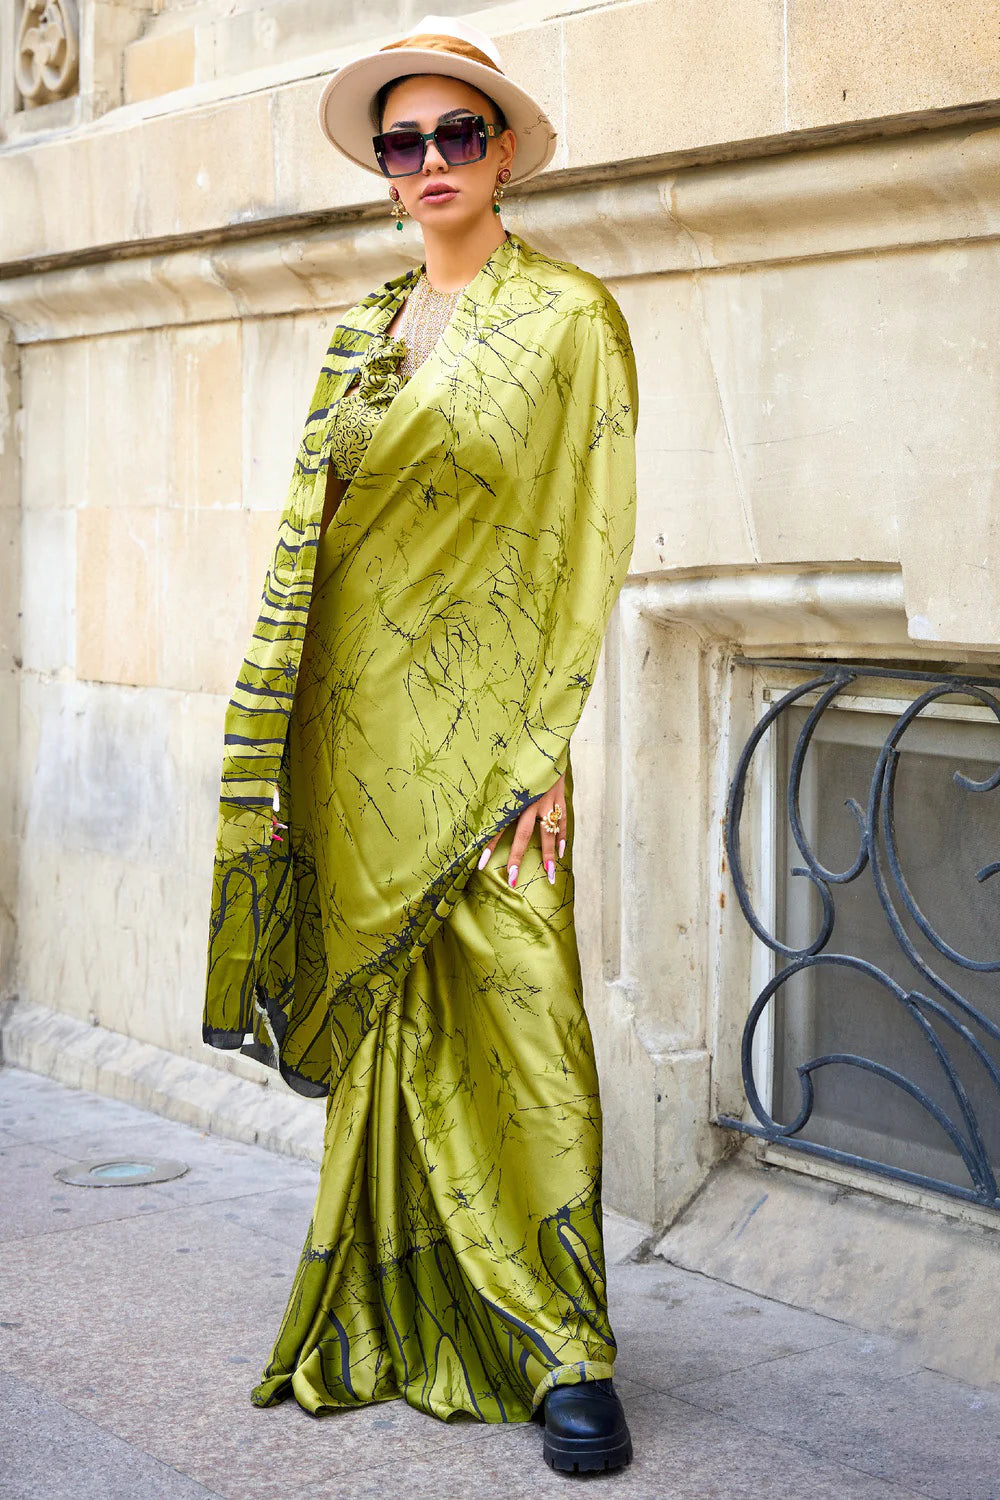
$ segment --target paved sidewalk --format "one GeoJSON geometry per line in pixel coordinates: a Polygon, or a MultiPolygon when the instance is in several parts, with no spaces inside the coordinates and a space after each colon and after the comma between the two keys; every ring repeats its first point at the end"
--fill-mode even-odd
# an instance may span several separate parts
{"type": "MultiPolygon", "coordinates": [[[[9,1067],[0,1071],[0,1492],[4,1500],[173,1500],[212,1496],[236,1500],[546,1500],[594,1485],[614,1500],[743,1500],[744,1496],[820,1500],[1000,1500],[1000,1392],[979,1390],[917,1366],[895,1342],[679,1270],[660,1260],[611,1268],[612,1315],[620,1346],[615,1378],[633,1431],[636,1457],[629,1470],[590,1479],[556,1475],[541,1462],[541,1431],[533,1424],[440,1423],[397,1402],[313,1419],[291,1403],[262,1413],[247,1401],[284,1306],[312,1205],[316,1168],[192,1129],[9,1067]],[[191,1165],[186,1177],[154,1186],[110,1189],[71,1188],[52,1177],[57,1166],[106,1153],[178,1157],[191,1165]]],[[[996,1309],[984,1309],[984,1337],[996,1338],[996,1309]]],[[[627,1241],[622,1225],[609,1223],[608,1247],[627,1241]]]]}

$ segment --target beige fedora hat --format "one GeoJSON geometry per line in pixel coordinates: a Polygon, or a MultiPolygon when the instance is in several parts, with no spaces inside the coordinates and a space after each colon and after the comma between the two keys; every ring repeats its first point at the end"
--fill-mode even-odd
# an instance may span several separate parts
{"type": "Polygon", "coordinates": [[[510,180],[523,181],[543,170],[554,154],[557,136],[549,118],[533,98],[504,74],[498,49],[486,32],[455,18],[427,15],[407,35],[341,67],[326,84],[319,102],[320,127],[329,141],[354,163],[382,176],[371,141],[380,128],[373,114],[378,92],[389,80],[411,74],[434,73],[457,78],[473,85],[497,103],[517,138],[510,180]]]}

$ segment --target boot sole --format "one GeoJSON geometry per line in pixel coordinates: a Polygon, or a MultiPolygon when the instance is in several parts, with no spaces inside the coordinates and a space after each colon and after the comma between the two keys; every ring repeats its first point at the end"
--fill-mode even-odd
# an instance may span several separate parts
{"type": "Polygon", "coordinates": [[[633,1455],[632,1439],[627,1432],[616,1438],[555,1438],[546,1431],[543,1444],[543,1457],[550,1467],[561,1472],[594,1472],[620,1468],[631,1462],[633,1455]]]}

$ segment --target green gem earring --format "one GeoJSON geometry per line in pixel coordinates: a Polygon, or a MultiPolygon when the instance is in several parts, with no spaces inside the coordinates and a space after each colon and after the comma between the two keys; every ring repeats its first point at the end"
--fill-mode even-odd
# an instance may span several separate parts
{"type": "Polygon", "coordinates": [[[390,197],[392,200],[392,205],[390,209],[390,213],[395,215],[396,219],[396,229],[401,232],[403,228],[403,215],[409,212],[401,202],[398,190],[394,186],[390,188],[390,197]]]}
{"type": "Polygon", "coordinates": [[[510,179],[511,173],[509,169],[504,166],[499,173],[493,195],[493,212],[499,216],[501,209],[501,200],[503,196],[503,186],[510,179]]]}

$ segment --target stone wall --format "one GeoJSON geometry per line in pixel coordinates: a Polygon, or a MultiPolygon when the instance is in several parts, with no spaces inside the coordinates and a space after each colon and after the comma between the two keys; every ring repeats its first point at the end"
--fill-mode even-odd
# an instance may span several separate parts
{"type": "MultiPolygon", "coordinates": [[[[123,56],[124,99],[128,102],[160,97],[191,85],[244,77],[247,72],[281,63],[299,63],[312,54],[362,41],[377,31],[414,31],[426,11],[425,0],[340,0],[335,8],[315,4],[313,0],[166,0],[161,9],[148,17],[142,34],[125,48],[123,56]]],[[[434,15],[462,15],[467,9],[462,0],[434,0],[434,15]]],[[[488,27],[490,10],[502,0],[485,0],[479,11],[488,27]]]]}
{"type": "MultiPolygon", "coordinates": [[[[970,4],[847,5],[831,23],[827,7],[759,0],[738,9],[649,1],[603,7],[498,6],[485,14],[511,70],[550,108],[562,141],[551,171],[504,201],[508,228],[605,278],[630,320],[640,371],[640,515],[633,567],[573,751],[579,793],[578,924],[605,1094],[608,1203],[647,1222],[668,1223],[732,1142],[710,1119],[741,1106],[737,1044],[749,997],[750,943],[728,907],[720,823],[733,757],[753,710],[738,654],[837,652],[908,659],[1000,661],[998,338],[1000,331],[1000,57],[984,11],[970,4]]],[[[223,709],[244,645],[312,383],[338,310],[421,256],[412,226],[396,235],[378,181],[334,157],[314,125],[321,76],[341,58],[311,20],[277,66],[178,84],[154,68],[161,91],[60,132],[17,126],[0,152],[0,250],[0,577],[0,776],[0,981],[12,989],[11,912],[18,913],[16,984],[21,1004],[46,1006],[176,1054],[257,1078],[255,1065],[201,1048],[200,1016],[223,709]]],[[[152,14],[118,50],[118,83],[127,93],[139,47],[212,24],[210,8],[152,14]]]]}
{"type": "Polygon", "coordinates": [[[20,515],[20,386],[18,353],[9,327],[0,322],[0,809],[0,1003],[11,991],[15,982],[15,958],[19,857],[17,820],[18,792],[19,687],[21,662],[20,515]]]}

